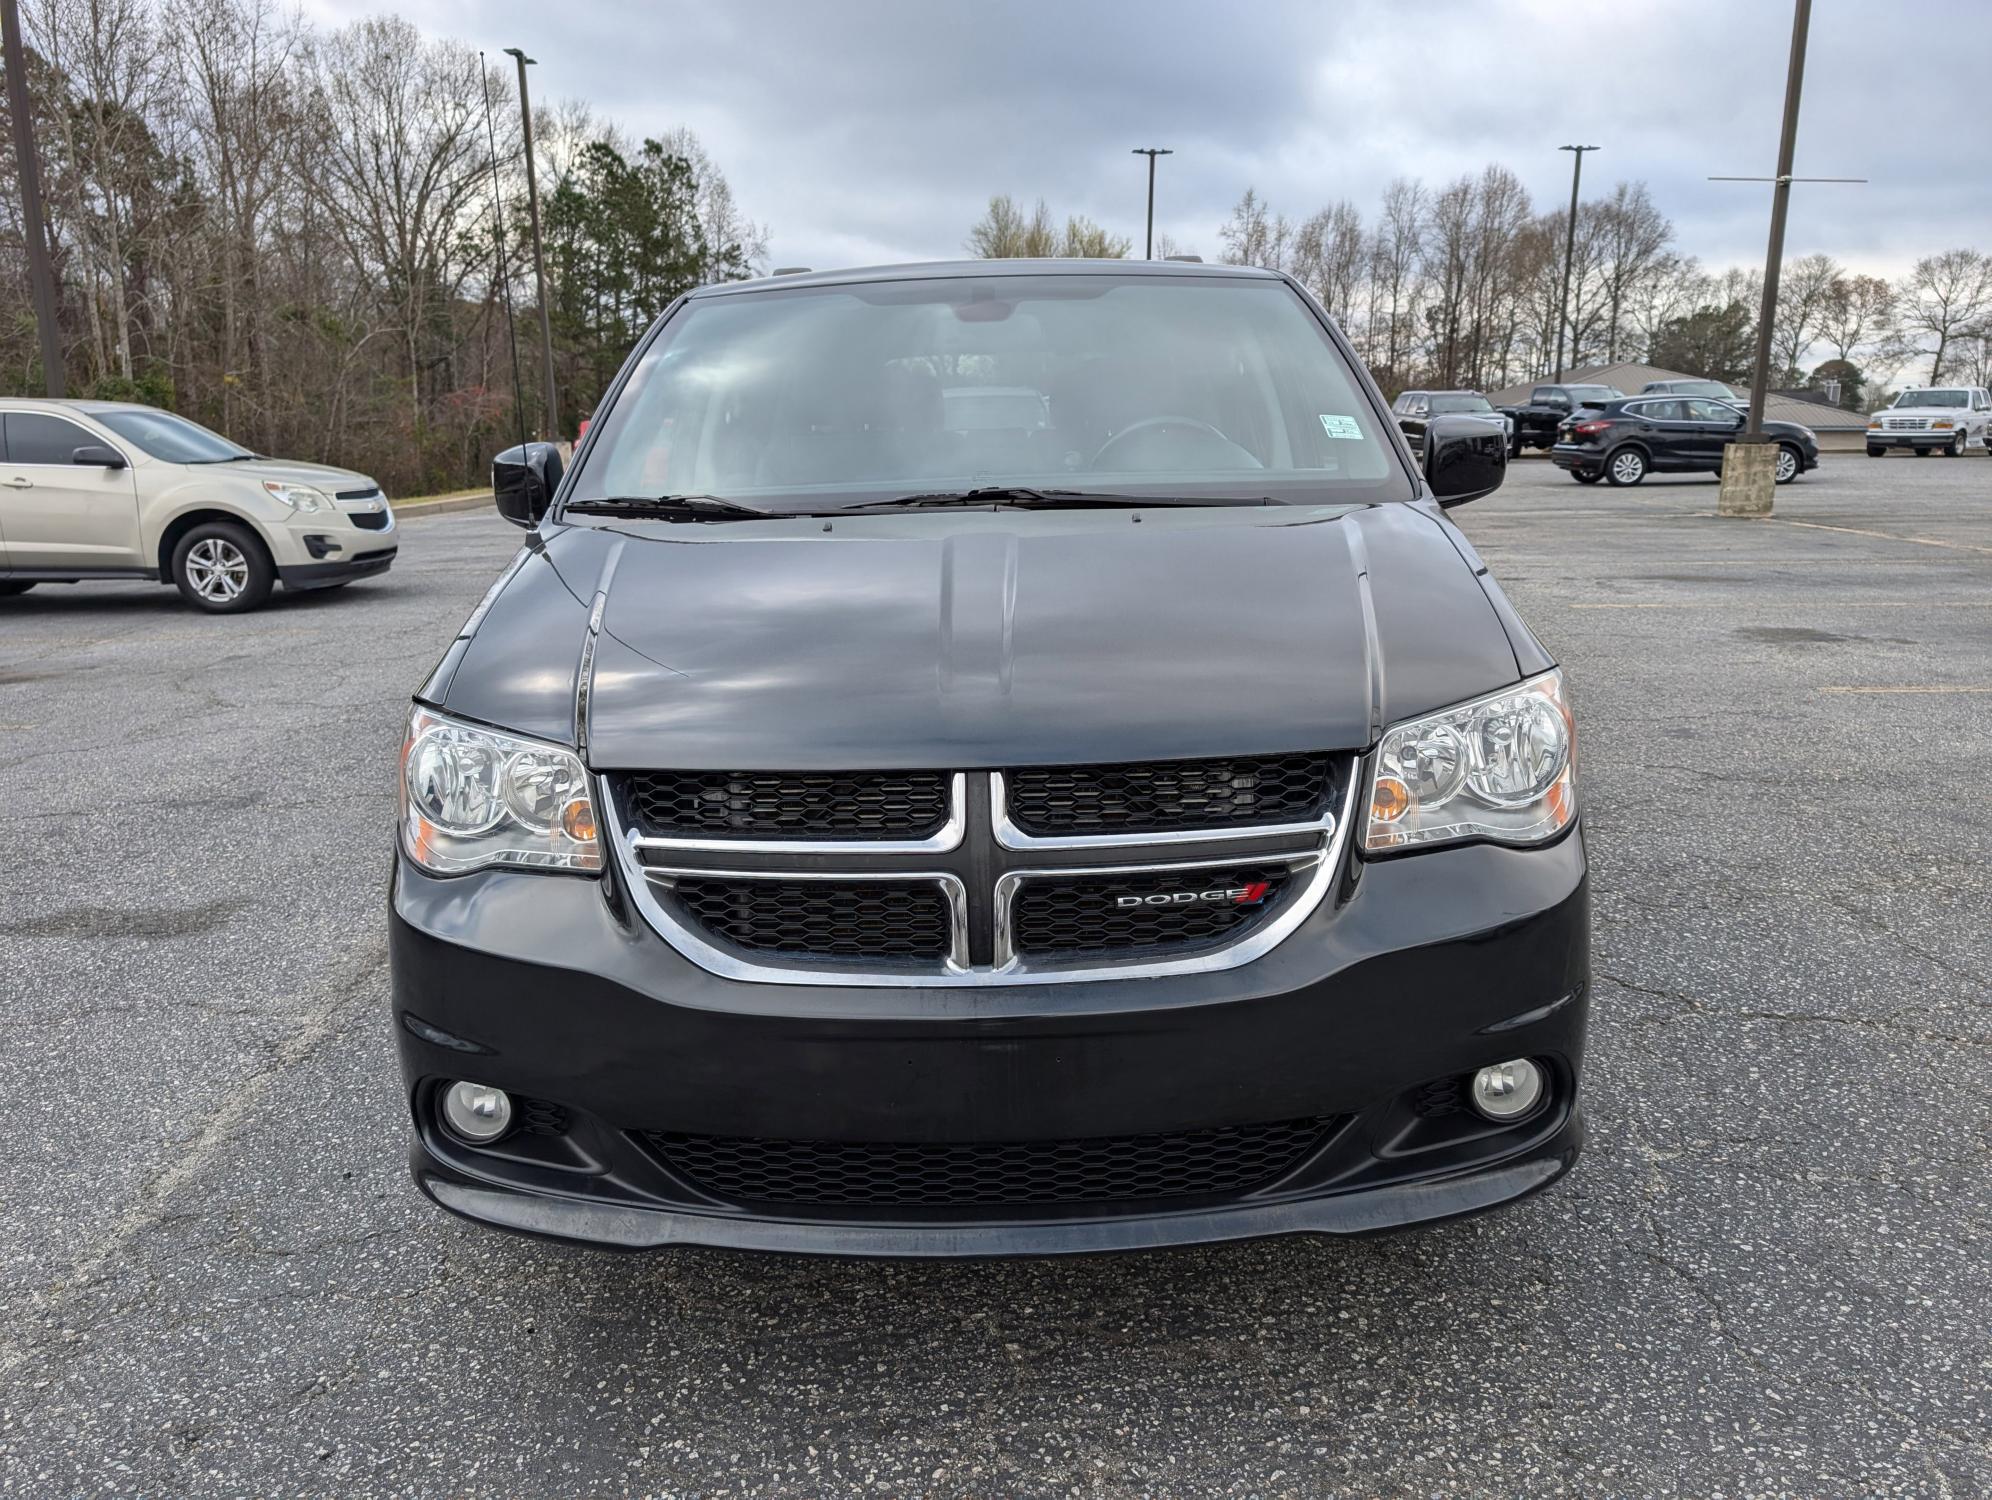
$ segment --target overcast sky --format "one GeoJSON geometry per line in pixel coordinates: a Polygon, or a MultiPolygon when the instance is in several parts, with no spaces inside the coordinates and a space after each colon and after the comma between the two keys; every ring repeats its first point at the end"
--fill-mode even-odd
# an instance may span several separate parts
{"type": "MultiPolygon", "coordinates": [[[[1384,183],[1400,173],[1439,183],[1498,160],[1517,172],[1540,207],[1568,196],[1571,141],[1603,146],[1585,161],[1586,187],[1642,178],[1676,227],[1679,247],[1714,266],[1763,260],[1769,187],[1706,182],[1708,174],[1773,172],[1792,10],[1787,0],[1666,0],[1666,4],[1594,6],[1563,0],[1383,3],[1378,0],[975,0],[713,0],[632,5],[597,0],[424,0],[401,11],[425,30],[491,50],[519,44],[535,57],[534,98],[580,97],[639,136],[689,124],[728,175],[745,212],[771,229],[770,263],[819,267],[953,257],[992,193],[1047,199],[1055,214],[1083,213],[1140,243],[1146,177],[1132,146],[1173,147],[1159,166],[1156,225],[1184,248],[1216,258],[1219,226],[1248,184],[1294,220],[1341,196],[1371,215],[1384,183]]],[[[1965,244],[1992,251],[1992,152],[1985,99],[1992,16],[1989,0],[1815,0],[1796,172],[1870,178],[1868,185],[1795,188],[1787,254],[1825,251],[1859,268],[1894,274],[1919,255],[1965,244]]],[[[313,16],[331,24],[385,8],[362,0],[306,0],[313,16]]]]}

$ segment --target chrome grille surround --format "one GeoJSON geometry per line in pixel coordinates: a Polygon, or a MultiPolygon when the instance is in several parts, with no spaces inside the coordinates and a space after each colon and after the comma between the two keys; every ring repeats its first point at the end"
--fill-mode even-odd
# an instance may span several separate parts
{"type": "Polygon", "coordinates": [[[1126,834],[1082,834],[1034,841],[1004,829],[1001,772],[954,773],[951,788],[956,812],[942,840],[693,841],[644,837],[633,828],[614,772],[597,775],[597,795],[620,874],[648,923],[686,958],[715,974],[742,981],[793,985],[931,988],[1069,983],[1227,970],[1251,962],[1278,946],[1320,906],[1346,854],[1360,780],[1358,755],[1339,754],[1332,759],[1333,792],[1326,813],[1306,823],[1126,834]],[[841,958],[818,961],[735,949],[680,915],[670,887],[694,876],[732,880],[934,882],[948,900],[952,931],[947,958],[939,962],[841,958]],[[1264,920],[1244,925],[1235,940],[1171,951],[1165,947],[1111,954],[1021,956],[1013,947],[1011,909],[1020,891],[1033,879],[1181,873],[1191,877],[1247,865],[1285,869],[1277,906],[1264,920]],[[991,821],[963,819],[964,800],[985,797],[991,821]],[[1241,846],[1199,853],[1197,846],[1216,839],[1241,846]],[[988,883],[963,873],[978,855],[988,883]],[[979,922],[985,935],[971,943],[971,928],[979,922]],[[988,791],[971,786],[974,776],[988,780],[988,791]]]}

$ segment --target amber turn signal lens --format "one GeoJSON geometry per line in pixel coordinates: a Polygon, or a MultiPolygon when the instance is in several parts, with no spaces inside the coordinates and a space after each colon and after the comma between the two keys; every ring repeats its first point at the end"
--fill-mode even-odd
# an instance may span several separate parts
{"type": "Polygon", "coordinates": [[[1387,823],[1395,822],[1404,816],[1410,805],[1410,794],[1403,781],[1391,776],[1378,776],[1372,791],[1371,820],[1387,823]]]}
{"type": "Polygon", "coordinates": [[[576,799],[564,808],[561,817],[561,827],[568,837],[576,842],[589,843],[596,839],[597,830],[591,806],[586,799],[576,799]]]}

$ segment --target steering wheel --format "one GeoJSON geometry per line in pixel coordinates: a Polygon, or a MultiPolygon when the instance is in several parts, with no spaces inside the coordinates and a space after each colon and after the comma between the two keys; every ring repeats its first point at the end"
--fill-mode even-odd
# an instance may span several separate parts
{"type": "MultiPolygon", "coordinates": [[[[1263,467],[1256,458],[1210,423],[1198,419],[1175,415],[1160,415],[1135,422],[1110,436],[1094,454],[1088,465],[1090,469],[1101,469],[1103,462],[1118,446],[1133,440],[1168,431],[1184,433],[1203,446],[1212,450],[1213,467],[1263,467]]],[[[1113,467],[1130,467],[1123,463],[1113,467]]]]}

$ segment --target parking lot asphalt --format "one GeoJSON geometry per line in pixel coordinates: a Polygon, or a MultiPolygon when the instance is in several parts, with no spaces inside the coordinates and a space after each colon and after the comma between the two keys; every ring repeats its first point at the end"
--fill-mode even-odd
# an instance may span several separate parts
{"type": "Polygon", "coordinates": [[[512,1238],[450,1220],[413,1192],[387,1018],[384,903],[394,764],[407,699],[519,539],[486,513],[408,521],[391,575],[233,620],[196,616],[166,589],[77,585],[0,602],[0,1100],[0,1494],[20,1495],[994,1494],[1968,1496],[1992,1493],[1992,935],[1992,797],[1992,462],[1829,457],[1759,521],[1716,520],[1712,479],[1587,488],[1530,459],[1497,496],[1454,514],[1576,685],[1597,917],[1587,1156],[1561,1185],[1505,1212],[1417,1232],[1349,1242],[1299,1239],[1083,1262],[896,1264],[794,1261],[704,1251],[627,1257],[512,1238]]]}

